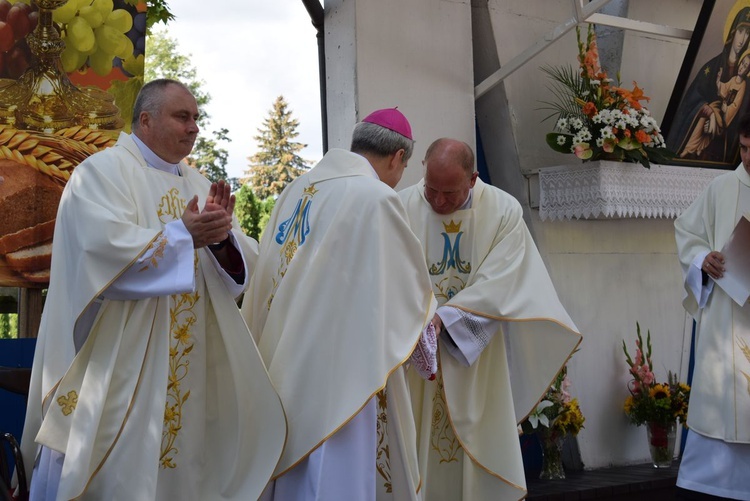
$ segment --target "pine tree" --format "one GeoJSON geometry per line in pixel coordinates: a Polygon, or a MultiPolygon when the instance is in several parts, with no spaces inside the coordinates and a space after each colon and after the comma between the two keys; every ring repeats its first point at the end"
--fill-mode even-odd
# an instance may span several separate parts
{"type": "Polygon", "coordinates": [[[246,181],[250,183],[256,196],[262,200],[279,195],[286,186],[294,179],[309,169],[309,165],[297,154],[308,145],[292,141],[300,134],[296,130],[299,125],[299,121],[294,119],[283,96],[279,96],[275,101],[272,108],[263,123],[263,127],[258,129],[259,134],[254,137],[258,144],[259,151],[253,156],[248,158],[249,164],[246,181]]]}

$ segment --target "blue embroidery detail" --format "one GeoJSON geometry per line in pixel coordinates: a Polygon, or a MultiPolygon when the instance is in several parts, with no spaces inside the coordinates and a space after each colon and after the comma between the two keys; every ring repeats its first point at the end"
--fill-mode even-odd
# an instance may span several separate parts
{"type": "Polygon", "coordinates": [[[309,218],[309,213],[311,205],[311,200],[307,197],[302,197],[298,202],[291,216],[280,224],[275,239],[278,244],[282,245],[291,238],[295,238],[300,246],[305,243],[306,236],[310,233],[309,218]]]}
{"type": "Polygon", "coordinates": [[[471,264],[461,260],[459,247],[461,237],[464,233],[459,231],[456,235],[455,243],[452,243],[447,232],[442,233],[444,240],[444,253],[441,261],[432,265],[429,270],[430,275],[441,275],[448,269],[454,268],[461,273],[470,273],[471,269],[471,264]]]}

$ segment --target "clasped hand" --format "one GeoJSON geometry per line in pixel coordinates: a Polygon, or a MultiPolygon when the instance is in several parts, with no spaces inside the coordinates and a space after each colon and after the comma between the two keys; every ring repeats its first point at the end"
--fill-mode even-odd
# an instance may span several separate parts
{"type": "Polygon", "coordinates": [[[198,249],[210,244],[218,243],[226,239],[232,227],[232,218],[235,202],[235,196],[231,194],[231,187],[226,181],[222,180],[216,183],[212,183],[203,209],[199,211],[197,194],[190,200],[182,216],[183,223],[193,239],[194,248],[198,249]]]}

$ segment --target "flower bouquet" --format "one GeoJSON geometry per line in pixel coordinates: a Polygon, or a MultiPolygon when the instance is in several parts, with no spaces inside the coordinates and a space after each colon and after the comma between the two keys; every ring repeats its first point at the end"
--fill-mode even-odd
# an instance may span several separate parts
{"type": "Polygon", "coordinates": [[[546,142],[554,150],[563,153],[572,153],[584,161],[595,160],[609,160],[638,162],[648,169],[651,161],[661,163],[669,161],[674,155],[667,150],[658,123],[640,102],[649,100],[635,82],[632,91],[620,86],[619,75],[617,82],[613,81],[600,66],[595,34],[593,25],[589,24],[587,39],[582,43],[580,30],[577,26],[579,68],[574,70],[570,65],[560,67],[546,66],[541,69],[553,80],[550,90],[559,102],[544,102],[547,106],[543,108],[555,111],[543,120],[557,116],[554,132],[546,135],[546,142]]]}
{"type": "Polygon", "coordinates": [[[633,378],[628,385],[629,394],[624,403],[624,411],[633,425],[647,425],[650,450],[655,467],[670,467],[673,455],[676,421],[686,426],[690,389],[687,384],[679,382],[676,375],[669,371],[666,382],[658,383],[652,370],[653,366],[651,357],[652,349],[649,330],[644,345],[639,324],[637,322],[637,334],[635,360],[631,357],[623,340],[623,347],[630,374],[633,378]]]}
{"type": "Polygon", "coordinates": [[[571,384],[567,376],[567,367],[563,367],[541,401],[527,418],[521,424],[521,428],[524,434],[537,433],[543,453],[543,466],[540,478],[545,479],[558,479],[565,478],[562,462],[562,445],[566,434],[577,435],[584,426],[585,418],[582,413],[576,398],[572,398],[568,390],[571,384]]]}

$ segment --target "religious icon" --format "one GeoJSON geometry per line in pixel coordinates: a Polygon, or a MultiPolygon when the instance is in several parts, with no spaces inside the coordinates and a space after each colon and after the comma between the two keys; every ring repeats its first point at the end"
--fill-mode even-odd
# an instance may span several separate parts
{"type": "Polygon", "coordinates": [[[739,162],[738,122],[740,117],[750,110],[750,91],[747,87],[747,81],[750,70],[750,0],[728,1],[705,1],[663,122],[667,147],[676,154],[671,163],[698,167],[735,168],[739,162]]]}

